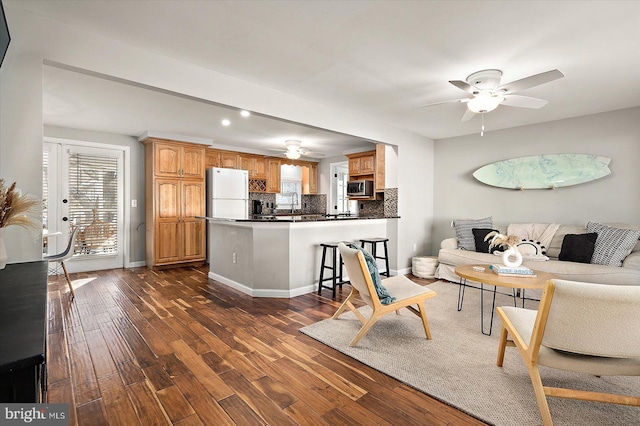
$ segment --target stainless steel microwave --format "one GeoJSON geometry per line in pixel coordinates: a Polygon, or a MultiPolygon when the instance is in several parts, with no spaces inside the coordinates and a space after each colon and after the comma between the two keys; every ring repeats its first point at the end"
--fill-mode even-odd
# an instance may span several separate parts
{"type": "Polygon", "coordinates": [[[347,181],[347,197],[370,197],[374,195],[374,180],[358,180],[356,181],[347,181]]]}

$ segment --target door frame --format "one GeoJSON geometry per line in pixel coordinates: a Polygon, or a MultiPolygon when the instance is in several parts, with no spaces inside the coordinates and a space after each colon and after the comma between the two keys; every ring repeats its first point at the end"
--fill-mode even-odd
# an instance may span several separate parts
{"type": "MultiPolygon", "coordinates": [[[[43,139],[43,150],[44,148],[44,142],[58,145],[58,149],[56,154],[56,158],[60,159],[62,147],[66,145],[71,145],[90,148],[97,148],[122,151],[123,155],[123,220],[122,224],[123,228],[123,242],[122,247],[123,263],[123,267],[127,268],[131,267],[130,256],[130,247],[131,233],[130,226],[131,220],[130,216],[131,196],[131,149],[129,146],[92,142],[62,138],[50,137],[45,136],[43,139]]],[[[55,185],[58,190],[61,188],[61,173],[57,173],[55,185]]],[[[59,209],[56,204],[56,216],[59,209]]],[[[66,248],[67,241],[63,246],[66,248]]]]}

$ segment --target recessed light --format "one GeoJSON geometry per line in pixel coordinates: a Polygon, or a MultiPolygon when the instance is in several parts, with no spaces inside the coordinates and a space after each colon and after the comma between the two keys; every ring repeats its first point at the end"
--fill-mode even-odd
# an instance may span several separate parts
{"type": "Polygon", "coordinates": [[[231,124],[230,120],[226,119],[223,119],[221,122],[222,125],[225,126],[229,126],[231,124]]]}
{"type": "Polygon", "coordinates": [[[241,110],[240,113],[241,116],[244,117],[248,117],[252,114],[250,112],[245,110],[241,110]]]}

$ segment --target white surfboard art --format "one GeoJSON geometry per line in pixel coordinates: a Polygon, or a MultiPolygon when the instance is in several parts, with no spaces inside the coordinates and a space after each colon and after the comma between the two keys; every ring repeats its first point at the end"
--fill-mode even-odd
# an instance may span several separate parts
{"type": "Polygon", "coordinates": [[[608,166],[612,159],[606,157],[588,154],[548,154],[514,158],[496,162],[486,165],[476,170],[473,175],[477,180],[488,185],[502,188],[517,189],[551,189],[570,186],[588,182],[610,175],[611,171],[608,166]]]}

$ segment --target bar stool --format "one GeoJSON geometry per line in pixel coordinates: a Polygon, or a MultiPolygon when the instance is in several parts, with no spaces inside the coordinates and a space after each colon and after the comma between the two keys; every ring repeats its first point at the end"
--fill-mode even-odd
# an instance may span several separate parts
{"type": "MultiPolygon", "coordinates": [[[[332,289],[334,299],[336,296],[336,289],[338,286],[342,289],[342,284],[348,284],[350,281],[343,281],[343,261],[341,256],[338,251],[338,246],[339,242],[331,242],[327,243],[322,243],[319,245],[323,248],[320,272],[320,276],[318,286],[318,294],[320,295],[323,288],[332,289]],[[331,266],[326,265],[327,257],[327,250],[331,250],[330,255],[332,261],[331,266]],[[331,270],[331,276],[324,278],[325,269],[331,270]],[[332,281],[332,286],[330,287],[323,284],[326,281],[332,281]]],[[[347,241],[342,242],[346,244],[353,244],[353,242],[347,241]]]]}
{"type": "Polygon", "coordinates": [[[390,278],[390,272],[388,254],[388,249],[387,242],[390,240],[387,238],[383,238],[375,237],[373,238],[368,238],[360,239],[361,247],[366,250],[365,243],[369,243],[371,247],[370,254],[376,259],[383,259],[385,262],[386,269],[384,272],[380,272],[380,275],[384,275],[390,278]],[[385,253],[383,257],[377,257],[377,243],[383,243],[385,253]]]}

